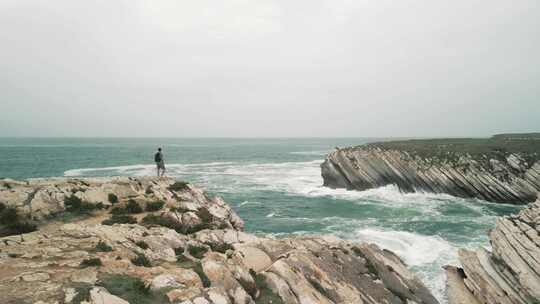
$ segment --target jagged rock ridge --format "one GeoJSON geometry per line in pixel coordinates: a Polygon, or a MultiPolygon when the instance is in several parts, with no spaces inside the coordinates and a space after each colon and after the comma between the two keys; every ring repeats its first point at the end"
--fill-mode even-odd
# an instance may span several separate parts
{"type": "MultiPolygon", "coordinates": [[[[16,304],[35,303],[45,304],[60,303],[74,304],[179,303],[185,304],[310,303],[438,303],[425,286],[411,273],[397,256],[374,245],[353,243],[327,237],[304,237],[279,239],[255,236],[242,232],[243,223],[233,210],[219,198],[211,198],[194,186],[169,179],[135,178],[103,178],[99,179],[45,179],[24,181],[0,180],[0,217],[15,214],[18,221],[35,225],[37,231],[0,238],[0,303],[16,304]]],[[[3,233],[17,232],[12,226],[3,233]]],[[[12,225],[11,220],[0,225],[12,225]]]]}
{"type": "Polygon", "coordinates": [[[325,187],[364,190],[389,185],[397,185],[402,192],[423,192],[444,193],[459,197],[482,199],[488,201],[520,204],[533,202],[540,189],[540,167],[536,147],[540,145],[540,140],[492,140],[486,139],[479,143],[475,140],[456,140],[408,141],[370,144],[351,148],[338,149],[327,156],[321,167],[325,187]],[[515,153],[508,153],[509,148],[517,149],[515,153]],[[518,148],[523,148],[524,153],[520,153],[518,148]]]}
{"type": "Polygon", "coordinates": [[[448,296],[451,304],[499,303],[504,304],[518,304],[540,303],[540,199],[523,210],[518,215],[506,216],[498,219],[495,227],[489,234],[492,250],[490,251],[482,248],[472,251],[463,249],[459,251],[459,257],[463,268],[447,267],[448,287],[448,296]]]}

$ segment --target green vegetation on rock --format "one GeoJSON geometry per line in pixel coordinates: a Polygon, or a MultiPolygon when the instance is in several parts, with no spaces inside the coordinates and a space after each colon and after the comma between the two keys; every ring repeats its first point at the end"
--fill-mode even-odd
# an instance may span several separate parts
{"type": "Polygon", "coordinates": [[[104,242],[103,241],[99,241],[97,245],[95,247],[95,251],[100,252],[109,252],[113,251],[113,248],[111,246],[104,242]]]}
{"type": "Polygon", "coordinates": [[[142,224],[147,225],[145,226],[150,226],[154,225],[161,226],[177,231],[179,233],[184,233],[183,229],[181,224],[172,219],[168,217],[160,216],[151,214],[147,214],[142,220],[142,224]]]}
{"type": "Polygon", "coordinates": [[[218,252],[225,254],[227,251],[228,250],[232,250],[235,248],[230,244],[225,242],[221,243],[217,242],[213,242],[209,244],[212,250],[218,252]]]}
{"type": "Polygon", "coordinates": [[[178,181],[168,187],[169,190],[174,191],[181,191],[188,190],[188,182],[178,181]]]}
{"type": "Polygon", "coordinates": [[[136,258],[131,259],[132,264],[143,267],[152,267],[152,265],[149,259],[143,254],[138,254],[136,258]]]}
{"type": "Polygon", "coordinates": [[[22,219],[15,208],[5,206],[3,203],[0,203],[0,237],[14,235],[29,233],[37,230],[37,226],[29,221],[22,219]]]}
{"type": "Polygon", "coordinates": [[[141,279],[125,275],[111,274],[101,274],[99,277],[101,284],[108,292],[125,300],[132,304],[162,304],[169,303],[164,291],[152,291],[141,279]]]}
{"type": "Polygon", "coordinates": [[[98,267],[103,265],[100,259],[98,258],[87,258],[89,259],[85,259],[80,263],[80,267],[82,268],[93,267],[98,267]]]}
{"type": "Polygon", "coordinates": [[[132,199],[130,199],[125,206],[117,206],[111,209],[111,213],[114,214],[136,214],[141,213],[144,211],[143,210],[139,203],[132,199]]]}
{"type": "Polygon", "coordinates": [[[111,204],[115,204],[118,203],[118,199],[117,195],[116,195],[113,193],[109,193],[108,196],[108,200],[111,204]]]}
{"type": "Polygon", "coordinates": [[[149,246],[146,242],[142,241],[138,241],[134,243],[140,248],[144,250],[148,249],[149,247],[149,246]]]}
{"type": "Polygon", "coordinates": [[[147,212],[152,212],[160,210],[165,204],[165,202],[161,201],[154,201],[156,202],[151,202],[147,203],[146,208],[145,208],[147,212]]]}
{"type": "Polygon", "coordinates": [[[133,214],[138,213],[142,213],[143,211],[143,210],[139,204],[134,200],[130,199],[126,205],[125,209],[127,213],[131,213],[133,214]]]}
{"type": "Polygon", "coordinates": [[[192,256],[199,259],[202,259],[208,250],[208,248],[203,246],[196,245],[190,244],[188,247],[188,251],[190,254],[192,256]]]}
{"type": "Polygon", "coordinates": [[[76,215],[81,215],[88,214],[96,210],[104,209],[103,203],[93,204],[82,200],[78,197],[74,195],[65,198],[64,203],[67,212],[70,212],[76,215]]]}
{"type": "Polygon", "coordinates": [[[108,219],[103,221],[102,224],[105,225],[122,224],[135,224],[137,223],[137,219],[132,216],[123,214],[114,214],[108,219]]]}
{"type": "Polygon", "coordinates": [[[255,304],[284,304],[284,303],[280,296],[270,289],[263,275],[256,272],[250,269],[250,273],[252,276],[259,291],[259,296],[255,300],[255,304]]]}
{"type": "Polygon", "coordinates": [[[75,289],[76,294],[75,296],[71,301],[72,304],[79,304],[86,303],[90,302],[90,290],[92,289],[92,285],[88,284],[78,283],[73,283],[76,284],[72,287],[75,289]]]}

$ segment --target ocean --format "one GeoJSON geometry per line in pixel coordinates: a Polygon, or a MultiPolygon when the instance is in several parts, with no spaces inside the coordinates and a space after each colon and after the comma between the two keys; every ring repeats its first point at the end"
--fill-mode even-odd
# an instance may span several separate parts
{"type": "Polygon", "coordinates": [[[423,281],[442,303],[446,303],[445,290],[445,277],[442,266],[447,264],[458,265],[457,248],[489,247],[487,231],[494,226],[496,217],[520,211],[518,207],[505,204],[493,204],[474,199],[463,199],[450,196],[421,193],[403,194],[394,186],[362,191],[335,190],[322,187],[320,166],[326,154],[336,147],[356,145],[383,139],[349,138],[289,138],[261,139],[187,138],[183,139],[167,138],[151,139],[137,138],[4,138],[0,140],[0,177],[18,179],[57,176],[77,177],[94,176],[141,176],[154,175],[153,154],[158,146],[163,147],[167,170],[167,175],[199,185],[212,194],[222,196],[235,209],[245,222],[248,232],[274,235],[278,237],[292,235],[329,234],[350,240],[373,242],[398,254],[423,281]]]}

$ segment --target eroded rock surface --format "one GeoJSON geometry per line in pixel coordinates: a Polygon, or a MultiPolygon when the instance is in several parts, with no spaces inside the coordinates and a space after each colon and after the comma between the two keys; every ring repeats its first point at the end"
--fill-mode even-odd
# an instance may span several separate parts
{"type": "Polygon", "coordinates": [[[507,304],[514,303],[540,303],[540,199],[521,211],[518,215],[506,216],[498,219],[495,227],[489,234],[492,252],[482,248],[472,251],[463,249],[459,251],[459,257],[463,268],[447,267],[449,298],[451,304],[472,303],[503,303],[507,304]],[[475,302],[461,300],[473,298],[477,301],[475,302]]]}
{"type": "Polygon", "coordinates": [[[425,286],[411,273],[397,256],[374,245],[352,243],[329,237],[306,237],[277,239],[252,235],[242,232],[242,222],[230,207],[219,198],[210,198],[202,191],[190,185],[178,184],[168,179],[134,178],[111,178],[107,179],[49,179],[18,182],[3,180],[0,184],[9,183],[0,190],[0,201],[8,208],[16,208],[24,219],[30,218],[37,226],[38,231],[0,238],[0,303],[83,303],[100,304],[151,303],[216,304],[285,303],[438,303],[425,286]],[[110,219],[112,211],[117,216],[132,216],[136,223],[117,223],[118,219],[110,219]],[[84,211],[65,219],[66,207],[70,213],[84,211]],[[94,209],[85,204],[102,206],[94,209]],[[80,209],[72,209],[74,201],[80,209]],[[73,194],[81,200],[73,200],[73,194]]]}
{"type": "Polygon", "coordinates": [[[466,153],[456,153],[448,154],[444,153],[444,147],[440,147],[431,155],[420,155],[407,151],[383,148],[376,144],[349,148],[339,149],[328,155],[321,167],[325,186],[336,188],[344,188],[354,190],[365,190],[390,185],[396,185],[403,192],[421,192],[444,193],[459,197],[483,199],[487,201],[522,204],[534,201],[540,189],[540,162],[529,163],[524,156],[513,154],[498,159],[483,155],[477,159],[466,153]]]}

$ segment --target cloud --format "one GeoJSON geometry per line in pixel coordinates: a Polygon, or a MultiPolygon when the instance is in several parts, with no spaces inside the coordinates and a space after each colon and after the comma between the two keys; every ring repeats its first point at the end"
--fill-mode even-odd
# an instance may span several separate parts
{"type": "Polygon", "coordinates": [[[0,136],[385,136],[486,135],[503,131],[533,131],[539,129],[540,59],[539,14],[534,0],[518,2],[477,0],[448,2],[411,0],[404,1],[300,0],[296,1],[244,0],[225,1],[117,0],[84,2],[61,0],[51,3],[34,0],[7,1],[0,2],[0,136]]]}

